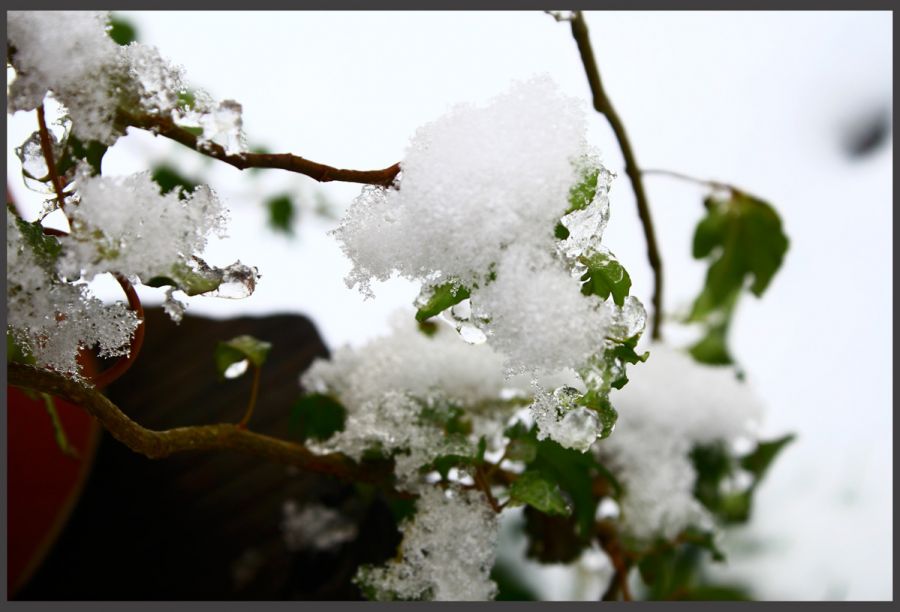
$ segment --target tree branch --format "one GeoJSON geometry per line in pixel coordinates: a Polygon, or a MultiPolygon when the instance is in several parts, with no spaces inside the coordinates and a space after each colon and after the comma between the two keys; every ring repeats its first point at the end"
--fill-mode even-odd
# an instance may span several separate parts
{"type": "Polygon", "coordinates": [[[364,171],[337,168],[316,162],[291,154],[250,153],[228,154],[222,146],[214,143],[201,143],[196,135],[177,125],[171,117],[165,116],[133,115],[120,108],[118,120],[120,124],[136,127],[164,136],[200,153],[227,163],[241,170],[249,168],[260,168],[281,169],[309,176],[319,182],[337,181],[385,186],[390,186],[400,171],[399,162],[385,169],[364,171]]]}
{"type": "Polygon", "coordinates": [[[654,340],[659,339],[661,334],[663,277],[663,267],[657,244],[654,227],[639,167],[623,124],[604,90],[595,58],[591,47],[587,25],[580,10],[575,12],[571,22],[572,34],[577,44],[593,96],[593,107],[606,117],[612,128],[623,154],[626,174],[629,178],[635,195],[639,215],[644,231],[647,247],[648,259],[654,274],[654,289],[652,298],[653,310],[651,336],[654,340]]]}
{"type": "Polygon", "coordinates": [[[393,477],[390,462],[357,464],[345,455],[338,453],[318,455],[301,445],[242,429],[232,424],[224,424],[183,427],[160,431],[149,430],[134,422],[97,389],[88,387],[62,375],[28,365],[14,362],[7,365],[9,384],[57,396],[80,406],[93,416],[118,440],[134,451],[155,460],[186,451],[229,450],[351,481],[390,485],[393,477]]]}

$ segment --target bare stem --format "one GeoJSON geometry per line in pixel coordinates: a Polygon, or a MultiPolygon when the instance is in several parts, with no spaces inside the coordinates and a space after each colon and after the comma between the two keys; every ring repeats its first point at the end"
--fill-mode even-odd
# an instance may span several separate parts
{"type": "Polygon", "coordinates": [[[643,226],[647,247],[648,259],[654,274],[654,287],[652,299],[653,309],[651,336],[654,340],[661,338],[663,275],[663,266],[659,251],[647,198],[642,180],[641,173],[623,123],[604,90],[595,58],[591,46],[587,25],[580,10],[575,12],[571,20],[572,34],[577,44],[593,96],[593,107],[606,117],[612,128],[623,154],[626,174],[629,178],[635,194],[639,217],[643,226]]]}
{"type": "Polygon", "coordinates": [[[78,458],[79,456],[77,451],[69,442],[60,418],[56,409],[54,397],[46,393],[40,393],[44,403],[45,408],[50,418],[54,433],[54,437],[61,452],[67,456],[74,458],[78,458]]]}
{"type": "Polygon", "coordinates": [[[656,176],[666,176],[693,183],[706,186],[716,190],[727,191],[733,194],[739,194],[743,192],[732,185],[718,181],[699,178],[693,176],[678,172],[662,169],[646,169],[641,172],[644,176],[658,175],[656,176]]]}
{"type": "Polygon", "coordinates": [[[251,393],[244,416],[238,424],[237,427],[241,429],[246,429],[253,412],[257,399],[259,390],[261,369],[259,366],[254,366],[254,370],[252,384],[251,393]]]}
{"type": "Polygon", "coordinates": [[[39,129],[39,134],[42,153],[52,182],[60,210],[64,210],[64,187],[60,176],[57,171],[55,159],[50,138],[50,134],[46,124],[45,113],[43,103],[37,107],[37,117],[39,129]]]}
{"type": "Polygon", "coordinates": [[[385,186],[390,186],[400,171],[399,162],[380,170],[354,170],[337,168],[316,162],[291,154],[248,153],[228,154],[223,147],[214,143],[201,143],[196,135],[177,125],[171,117],[165,116],[133,115],[120,110],[119,119],[122,124],[148,130],[173,140],[200,153],[227,163],[241,170],[252,168],[264,168],[281,169],[305,175],[321,182],[337,181],[385,186]]]}
{"type": "Polygon", "coordinates": [[[502,510],[496,499],[491,491],[490,483],[489,483],[481,465],[477,465],[474,471],[474,478],[477,488],[485,494],[486,498],[494,512],[499,514],[502,510]]]}

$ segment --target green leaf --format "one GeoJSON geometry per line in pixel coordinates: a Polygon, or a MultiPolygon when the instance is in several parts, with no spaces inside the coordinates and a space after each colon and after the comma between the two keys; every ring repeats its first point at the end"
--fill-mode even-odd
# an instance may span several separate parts
{"type": "Polygon", "coordinates": [[[282,232],[289,235],[293,235],[293,225],[296,214],[296,210],[292,198],[287,194],[271,198],[266,203],[269,224],[274,230],[282,232]]]}
{"type": "Polygon", "coordinates": [[[418,321],[418,328],[420,332],[429,337],[433,337],[437,333],[438,329],[438,324],[432,321],[425,320],[427,321],[418,321]]]}
{"type": "MultiPolygon", "coordinates": [[[[188,90],[178,91],[177,98],[177,106],[186,110],[193,110],[196,105],[196,96],[192,91],[188,90]]],[[[187,129],[196,135],[202,134],[202,128],[184,128],[187,129]],[[199,129],[199,133],[192,131],[199,129]]]]}
{"type": "Polygon", "coordinates": [[[722,514],[722,484],[734,471],[734,462],[723,443],[712,444],[695,446],[692,450],[690,455],[696,474],[694,489],[694,495],[707,509],[716,514],[722,514]]]}
{"type": "Polygon", "coordinates": [[[346,416],[346,409],[340,403],[330,396],[322,394],[310,394],[302,397],[292,406],[289,425],[289,432],[292,436],[304,441],[308,439],[325,440],[344,428],[346,416]]]}
{"type": "Polygon", "coordinates": [[[782,229],[780,217],[770,204],[746,194],[735,194],[729,200],[719,201],[710,198],[706,202],[708,211],[695,232],[693,249],[694,257],[699,259],[711,256],[713,260],[708,272],[706,285],[715,303],[727,300],[733,291],[741,289],[747,279],[752,279],[750,289],[756,296],[761,296],[780,266],[788,247],[788,240],[782,229]]]}
{"type": "Polygon", "coordinates": [[[701,547],[710,552],[713,560],[719,562],[726,561],[725,553],[720,549],[715,538],[717,534],[713,531],[707,531],[694,527],[688,527],[680,536],[683,540],[697,546],[701,547]]]}
{"type": "Polygon", "coordinates": [[[502,561],[498,561],[494,566],[490,576],[497,586],[497,594],[494,601],[538,601],[538,597],[524,576],[518,575],[511,565],[508,565],[502,561]]]}
{"type": "Polygon", "coordinates": [[[108,35],[119,45],[124,46],[137,41],[137,31],[133,24],[119,17],[110,17],[109,26],[107,30],[108,35]]]}
{"type": "Polygon", "coordinates": [[[511,439],[506,448],[506,458],[512,461],[519,461],[528,463],[534,460],[537,454],[537,441],[531,438],[526,437],[522,438],[511,439]]]}
{"type": "Polygon", "coordinates": [[[40,393],[43,400],[46,412],[50,418],[56,443],[61,452],[65,455],[75,458],[79,456],[77,451],[70,443],[67,437],[61,420],[56,409],[54,397],[46,393],[40,393]]]}
{"type": "Polygon", "coordinates": [[[451,282],[435,287],[432,294],[424,306],[420,307],[415,315],[417,321],[424,321],[439,314],[448,308],[461,302],[470,297],[470,293],[469,289],[461,285],[451,282]]]}
{"type": "MultiPolygon", "coordinates": [[[[707,538],[703,537],[698,540],[693,539],[679,546],[675,546],[665,541],[659,541],[653,552],[642,557],[638,563],[640,575],[647,588],[645,595],[646,600],[664,600],[705,599],[691,593],[702,595],[707,592],[711,595],[714,591],[703,591],[706,587],[698,583],[702,575],[705,552],[710,551],[715,556],[715,552],[710,550],[707,538]]],[[[727,595],[723,590],[722,595],[727,595]]]]}
{"type": "Polygon", "coordinates": [[[598,501],[593,494],[593,481],[600,472],[597,461],[591,453],[582,453],[576,450],[565,448],[549,438],[538,442],[533,430],[530,435],[535,437],[537,451],[535,459],[527,465],[527,470],[539,472],[559,486],[571,500],[576,523],[580,536],[588,540],[593,532],[594,518],[598,501]]]}
{"type": "Polygon", "coordinates": [[[48,274],[55,275],[56,263],[61,253],[62,248],[57,237],[44,234],[43,227],[40,222],[29,223],[23,220],[7,208],[7,214],[12,215],[17,226],[22,235],[23,242],[33,252],[38,263],[48,274]]]}
{"type": "Polygon", "coordinates": [[[560,222],[558,222],[555,227],[554,232],[554,236],[559,240],[564,240],[568,238],[571,232],[560,222]]]}
{"type": "Polygon", "coordinates": [[[246,360],[252,365],[257,368],[261,367],[265,361],[271,349],[272,344],[257,339],[248,335],[242,335],[227,341],[218,343],[214,353],[214,358],[218,375],[224,379],[225,372],[232,364],[246,360]]]}
{"type": "Polygon", "coordinates": [[[528,536],[528,547],[526,551],[527,556],[542,563],[570,563],[578,558],[586,548],[590,546],[591,537],[586,537],[579,532],[578,522],[575,516],[550,515],[541,512],[530,506],[526,506],[524,511],[525,523],[525,530],[528,536]]]}
{"type": "Polygon", "coordinates": [[[794,439],[794,435],[787,435],[778,439],[767,442],[760,442],[755,450],[740,458],[733,457],[722,443],[696,446],[690,454],[697,476],[695,481],[694,496],[708,509],[726,523],[744,523],[750,518],[755,490],[779,453],[794,439]],[[742,491],[723,486],[735,474],[737,467],[745,470],[752,475],[752,479],[742,491]]]}
{"type": "Polygon", "coordinates": [[[202,127],[192,126],[178,126],[183,130],[193,135],[198,137],[203,135],[204,131],[202,127]]]}
{"type": "Polygon", "coordinates": [[[586,208],[593,200],[596,195],[599,173],[599,168],[588,165],[583,165],[579,170],[579,180],[570,190],[568,198],[570,206],[566,214],[586,208]]]}
{"type": "Polygon", "coordinates": [[[251,294],[255,283],[255,279],[235,276],[244,274],[244,267],[234,264],[225,269],[209,266],[199,258],[193,257],[191,263],[177,262],[170,269],[169,275],[156,276],[143,283],[151,287],[158,287],[171,286],[179,289],[189,296],[204,294],[217,290],[227,281],[231,283],[236,282],[244,284],[247,291],[251,294]]]}
{"type": "Polygon", "coordinates": [[[509,486],[510,503],[515,505],[526,504],[546,514],[567,516],[571,514],[572,510],[568,505],[558,486],[545,475],[537,471],[525,471],[509,486]]]}
{"type": "Polygon", "coordinates": [[[777,439],[766,442],[760,442],[755,450],[741,459],[740,462],[741,467],[754,475],[756,482],[760,482],[767,472],[773,462],[783,449],[795,439],[794,434],[789,434],[777,439]]]}
{"type": "Polygon", "coordinates": [[[57,170],[60,175],[63,175],[76,165],[77,161],[84,161],[90,166],[92,175],[96,176],[101,174],[102,160],[109,146],[94,140],[83,142],[71,133],[67,138],[65,150],[60,161],[57,166],[57,170]]]}
{"type": "Polygon", "coordinates": [[[624,267],[616,260],[612,253],[604,251],[598,251],[588,256],[580,256],[579,261],[588,268],[581,278],[583,282],[581,290],[584,295],[596,295],[604,299],[612,295],[615,304],[621,307],[624,303],[624,299],[629,293],[631,285],[631,279],[624,267]]]}
{"type": "Polygon", "coordinates": [[[154,167],[150,178],[159,185],[162,194],[166,194],[175,189],[180,187],[179,196],[184,200],[189,193],[193,192],[197,187],[199,183],[187,178],[174,168],[165,164],[161,164],[154,167]]]}
{"type": "Polygon", "coordinates": [[[32,354],[24,347],[20,346],[18,342],[17,343],[12,333],[9,329],[7,332],[7,362],[23,363],[30,365],[34,365],[36,361],[32,354]]]}
{"type": "Polygon", "coordinates": [[[733,363],[733,359],[729,351],[727,344],[727,338],[728,324],[717,324],[708,326],[702,338],[689,348],[689,352],[697,362],[712,365],[728,365],[733,363]]]}
{"type": "Polygon", "coordinates": [[[747,588],[741,585],[719,584],[710,584],[706,585],[699,585],[685,591],[679,599],[683,601],[753,601],[753,598],[747,588]]]}
{"type": "Polygon", "coordinates": [[[734,191],[729,199],[721,200],[711,197],[703,200],[708,213],[698,224],[693,238],[692,253],[695,258],[710,260],[704,287],[694,302],[688,318],[688,322],[703,322],[706,327],[704,336],[689,350],[696,360],[706,364],[723,365],[733,363],[727,344],[727,335],[737,299],[744,288],[748,288],[757,297],[761,296],[782,264],[790,242],[783,231],[780,217],[771,205],[754,197],[734,191]]]}

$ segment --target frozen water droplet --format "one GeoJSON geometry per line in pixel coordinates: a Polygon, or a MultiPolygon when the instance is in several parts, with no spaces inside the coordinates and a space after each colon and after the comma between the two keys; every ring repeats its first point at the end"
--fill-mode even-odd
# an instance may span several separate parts
{"type": "Polygon", "coordinates": [[[26,178],[31,178],[39,180],[46,178],[49,172],[43,153],[41,146],[39,132],[34,132],[22,145],[16,148],[16,153],[22,164],[23,170],[26,174],[26,178]]]}
{"type": "Polygon", "coordinates": [[[618,503],[610,497],[604,497],[598,505],[595,516],[595,520],[613,519],[618,518],[620,511],[618,503]]]}
{"type": "Polygon", "coordinates": [[[584,452],[588,450],[593,443],[601,435],[602,429],[596,412],[586,407],[581,406],[565,413],[559,423],[553,439],[563,446],[584,452]]]}
{"type": "Polygon", "coordinates": [[[457,330],[462,338],[462,339],[470,344],[481,344],[485,342],[487,338],[484,332],[476,326],[469,323],[462,323],[457,328],[457,330]]]}
{"type": "Polygon", "coordinates": [[[242,131],[242,106],[234,100],[222,100],[216,109],[202,116],[200,122],[203,129],[203,139],[208,142],[214,143],[222,146],[228,155],[236,155],[245,150],[242,131]]]}
{"type": "Polygon", "coordinates": [[[224,377],[227,379],[233,379],[243,375],[247,371],[249,364],[249,360],[245,359],[244,360],[236,362],[227,367],[224,373],[224,377]]]}
{"type": "Polygon", "coordinates": [[[221,297],[233,299],[241,299],[249,296],[254,292],[256,282],[259,277],[258,271],[255,267],[243,265],[238,261],[222,270],[222,282],[213,294],[217,297],[221,297]]]}
{"type": "Polygon", "coordinates": [[[569,386],[561,386],[554,390],[553,395],[562,410],[573,410],[577,405],[578,400],[583,396],[576,388],[569,386]]]}
{"type": "Polygon", "coordinates": [[[633,337],[645,329],[647,315],[645,309],[640,301],[634,296],[627,296],[622,307],[613,309],[608,333],[612,337],[624,340],[633,337]]]}
{"type": "Polygon", "coordinates": [[[451,314],[456,321],[466,321],[470,320],[472,311],[471,307],[471,303],[469,299],[465,299],[451,308],[451,314]]]}

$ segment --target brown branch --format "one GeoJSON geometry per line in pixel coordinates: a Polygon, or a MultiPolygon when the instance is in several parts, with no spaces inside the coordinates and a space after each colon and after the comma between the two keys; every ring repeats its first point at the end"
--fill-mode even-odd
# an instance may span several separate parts
{"type": "Polygon", "coordinates": [[[627,558],[627,551],[622,545],[614,526],[605,522],[596,523],[597,538],[602,548],[609,558],[614,568],[614,574],[607,589],[601,596],[602,601],[615,601],[620,592],[624,601],[632,601],[632,596],[628,582],[628,575],[630,568],[627,558]]]}
{"type": "Polygon", "coordinates": [[[580,10],[575,12],[571,22],[572,34],[577,44],[593,96],[593,107],[606,117],[612,128],[623,154],[626,174],[629,178],[635,194],[639,217],[643,226],[647,247],[648,259],[654,274],[653,311],[651,335],[652,339],[659,339],[661,334],[663,278],[663,267],[656,239],[655,232],[639,167],[622,121],[612,105],[603,87],[598,68],[591,46],[587,25],[580,10]]]}
{"type": "Polygon", "coordinates": [[[56,167],[55,158],[50,140],[50,134],[46,124],[45,113],[43,103],[37,107],[37,117],[38,121],[40,142],[43,156],[48,169],[48,173],[52,182],[60,210],[64,210],[64,187],[62,183],[56,167]]]}
{"type": "Polygon", "coordinates": [[[8,363],[8,384],[51,394],[79,405],[94,417],[118,440],[134,451],[153,459],[164,458],[174,454],[189,451],[230,450],[346,480],[379,484],[391,484],[392,471],[389,462],[357,464],[343,454],[317,455],[302,445],[241,429],[233,424],[224,424],[182,427],[161,431],[150,430],[133,421],[97,389],[88,387],[62,375],[21,363],[8,363]]]}
{"type": "Polygon", "coordinates": [[[121,274],[115,272],[114,277],[120,285],[125,293],[131,310],[137,315],[139,322],[132,338],[128,354],[120,358],[111,366],[96,376],[93,380],[93,384],[99,389],[106,387],[125,373],[136,360],[142,346],[145,333],[145,318],[141,302],[133,285],[121,274]]]}
{"type": "Polygon", "coordinates": [[[502,509],[491,491],[491,488],[481,465],[476,465],[474,472],[474,479],[477,488],[485,494],[486,498],[494,512],[499,514],[502,509]]]}
{"type": "Polygon", "coordinates": [[[119,114],[119,123],[147,130],[173,140],[200,153],[227,163],[241,170],[252,168],[262,168],[281,169],[309,176],[319,182],[337,181],[385,186],[390,186],[400,171],[399,162],[380,170],[354,170],[337,168],[316,162],[291,154],[250,153],[228,154],[222,146],[214,143],[201,143],[196,135],[177,125],[171,117],[166,116],[132,115],[120,109],[119,114]]]}

